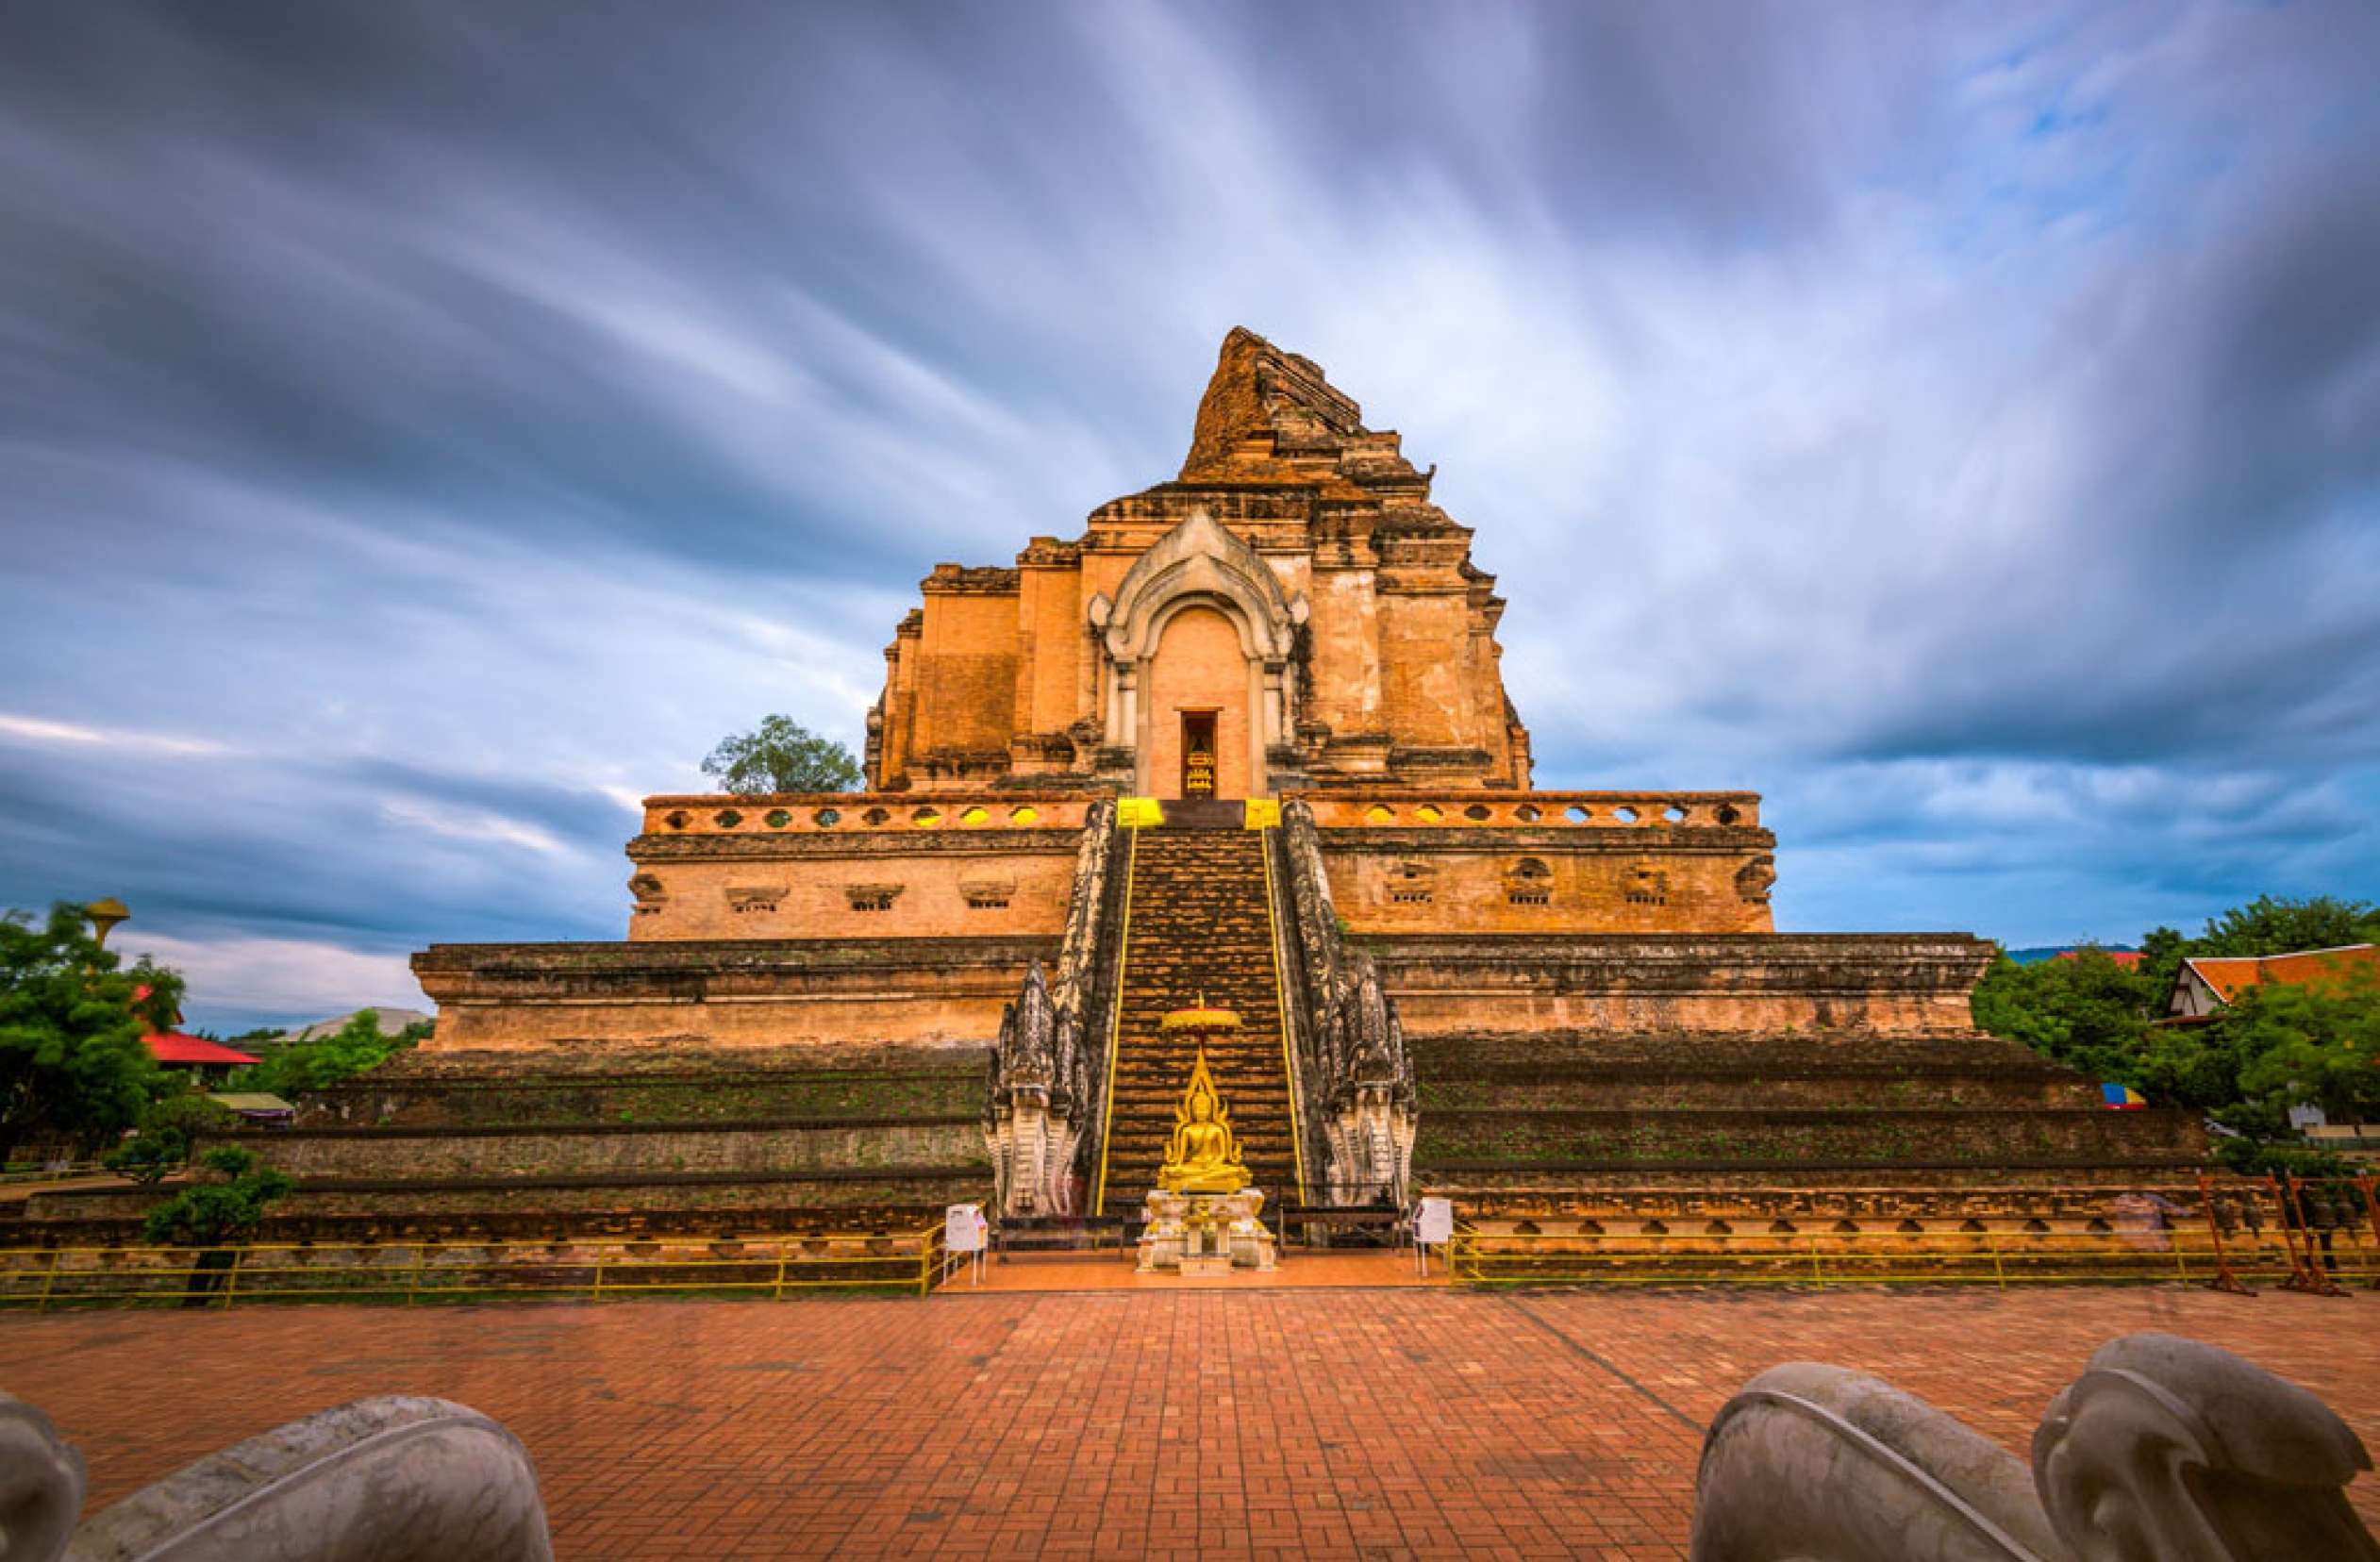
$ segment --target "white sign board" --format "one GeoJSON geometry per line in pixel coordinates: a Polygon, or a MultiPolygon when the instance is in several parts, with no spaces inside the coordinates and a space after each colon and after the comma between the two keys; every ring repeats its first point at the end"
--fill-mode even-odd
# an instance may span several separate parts
{"type": "Polygon", "coordinates": [[[1454,1226],[1454,1217],[1451,1200],[1441,1197],[1424,1197],[1421,1202],[1416,1222],[1416,1240],[1423,1245],[1443,1245],[1451,1239],[1454,1226]]]}
{"type": "Polygon", "coordinates": [[[946,1211],[944,1243],[946,1251],[957,1254],[979,1253],[985,1249],[989,1224],[979,1205],[971,1204],[949,1205],[946,1211]]]}

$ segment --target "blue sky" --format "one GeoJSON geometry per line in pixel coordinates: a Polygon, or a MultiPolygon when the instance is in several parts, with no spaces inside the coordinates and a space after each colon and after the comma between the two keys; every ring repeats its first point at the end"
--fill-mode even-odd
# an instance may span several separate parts
{"type": "Polygon", "coordinates": [[[1796,929],[1961,928],[2027,945],[2184,925],[2259,892],[2380,895],[2380,12],[2371,5],[1029,6],[86,3],[0,11],[0,906],[119,894],[136,913],[118,938],[188,971],[192,1022],[225,1027],[418,999],[403,957],[428,941],[621,937],[635,798],[695,786],[710,743],[774,709],[856,742],[891,628],[936,561],[991,562],[1175,470],[1218,343],[1238,324],[1313,357],[1425,467],[1508,597],[1506,670],[1548,787],[1752,787],[1780,838],[1779,923],[1796,929]]]}

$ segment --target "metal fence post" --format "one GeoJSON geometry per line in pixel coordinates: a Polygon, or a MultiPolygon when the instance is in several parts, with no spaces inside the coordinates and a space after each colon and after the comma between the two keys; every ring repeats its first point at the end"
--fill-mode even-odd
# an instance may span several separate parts
{"type": "Polygon", "coordinates": [[[2208,1288],[2242,1295],[2255,1295],[2255,1291],[2240,1281],[2231,1268],[2209,1181],[2202,1170],[2197,1177],[2201,1197],[2201,1211],[2209,1231],[2217,1265],[2216,1277],[2208,1283],[2208,1288]]]}
{"type": "MultiPolygon", "coordinates": [[[[2380,1243],[2380,1197],[2375,1197],[2375,1187],[2380,1187],[2380,1177],[2366,1175],[2355,1179],[2355,1185],[2362,1195],[2367,1211],[2368,1221],[2376,1243],[2380,1243]]],[[[2380,1268],[2376,1268],[2368,1288],[2380,1290],[2380,1268]]]]}
{"type": "MultiPolygon", "coordinates": [[[[2285,1173],[2286,1185],[2283,1188],[2283,1220],[2286,1232],[2293,1219],[2303,1241],[2303,1264],[2285,1285],[2285,1288],[2299,1289],[2317,1295],[2342,1296],[2348,1293],[2324,1272],[2316,1255],[2314,1229],[2305,1215],[2300,1193],[2301,1180],[2292,1172],[2285,1173]]],[[[2292,1240],[2292,1258],[2296,1260],[2299,1244],[2292,1240]]]]}

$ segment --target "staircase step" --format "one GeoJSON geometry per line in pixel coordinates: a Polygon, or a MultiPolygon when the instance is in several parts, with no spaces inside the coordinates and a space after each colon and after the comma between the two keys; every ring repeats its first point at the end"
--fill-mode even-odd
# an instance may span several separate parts
{"type": "Polygon", "coordinates": [[[1262,837],[1237,827],[1202,829],[1178,829],[1170,806],[1166,826],[1139,833],[1134,847],[1121,1020],[1109,1091],[1107,1204],[1109,1214],[1133,1214],[1153,1184],[1195,1055],[1196,1041],[1160,1030],[1165,1014],[1199,1001],[1240,1013],[1244,1028],[1207,1039],[1207,1056],[1254,1181],[1277,1198],[1296,1188],[1291,1103],[1279,1030],[1280,1005],[1262,837]]]}

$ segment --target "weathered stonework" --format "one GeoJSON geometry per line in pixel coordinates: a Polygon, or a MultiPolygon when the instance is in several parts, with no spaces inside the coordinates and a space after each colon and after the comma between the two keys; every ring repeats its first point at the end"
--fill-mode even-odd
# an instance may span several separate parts
{"type": "Polygon", "coordinates": [[[619,1052],[650,1049],[838,1047],[897,1040],[984,1044],[995,1032],[1001,1008],[1032,960],[1056,955],[1056,939],[797,939],[514,945],[437,945],[414,957],[414,974],[441,1011],[430,1051],[619,1052]]]}
{"type": "Polygon", "coordinates": [[[2086,1082],[1973,1033],[1968,998],[1991,949],[1966,934],[1778,935],[1771,909],[1777,845],[1751,791],[1532,790],[1528,734],[1504,695],[1494,633],[1504,606],[1420,472],[1311,363],[1240,330],[1226,339],[1178,477],[1096,509],[1079,538],[1032,537],[1010,566],[936,568],[892,638],[883,695],[868,718],[867,792],[652,798],[632,842],[624,942],[432,947],[413,962],[441,1019],[409,1078],[461,1072],[392,1117],[340,1096],[274,1151],[306,1178],[284,1221],[369,1226],[401,1209],[408,1172],[432,1221],[502,1221],[497,1191],[515,1178],[551,1217],[582,1223],[788,1219],[800,1205],[897,1224],[943,1197],[990,1198],[1010,1221],[1131,1217],[1154,1170],[1151,1136],[1182,1074],[1158,1018],[1207,995],[1244,1016],[1212,1058],[1274,1205],[1400,1205],[1423,1188],[1453,1194],[1476,1222],[1632,1221],[1649,1200],[1822,1201],[1827,1181],[1920,1188],[1893,1218],[1922,1223],[1960,1192],[2176,1176],[2205,1154],[2199,1129],[2178,1116],[2099,1112],[2086,1082]],[[833,1081],[887,1047],[963,1061],[978,1089],[883,1111],[833,1081]],[[690,1056],[719,1072],[720,1105],[704,1105],[650,1076],[690,1056]],[[800,1088],[732,1082],[779,1066],[814,1076],[800,1088]]]}
{"type": "Polygon", "coordinates": [[[871,720],[869,779],[878,789],[942,792],[1010,777],[1109,785],[1136,795],[1181,796],[1182,711],[1216,716],[1220,796],[1269,796],[1284,787],[1361,785],[1526,788],[1529,739],[1504,696],[1493,633],[1504,604],[1470,559],[1470,534],[1428,501],[1431,477],[1402,457],[1398,435],[1363,428],[1357,405],[1329,386],[1318,366],[1238,329],[1226,339],[1179,478],[1094,510],[1081,539],[1034,538],[1010,569],[940,566],[922,584],[923,607],[888,647],[886,690],[871,720]]]}

